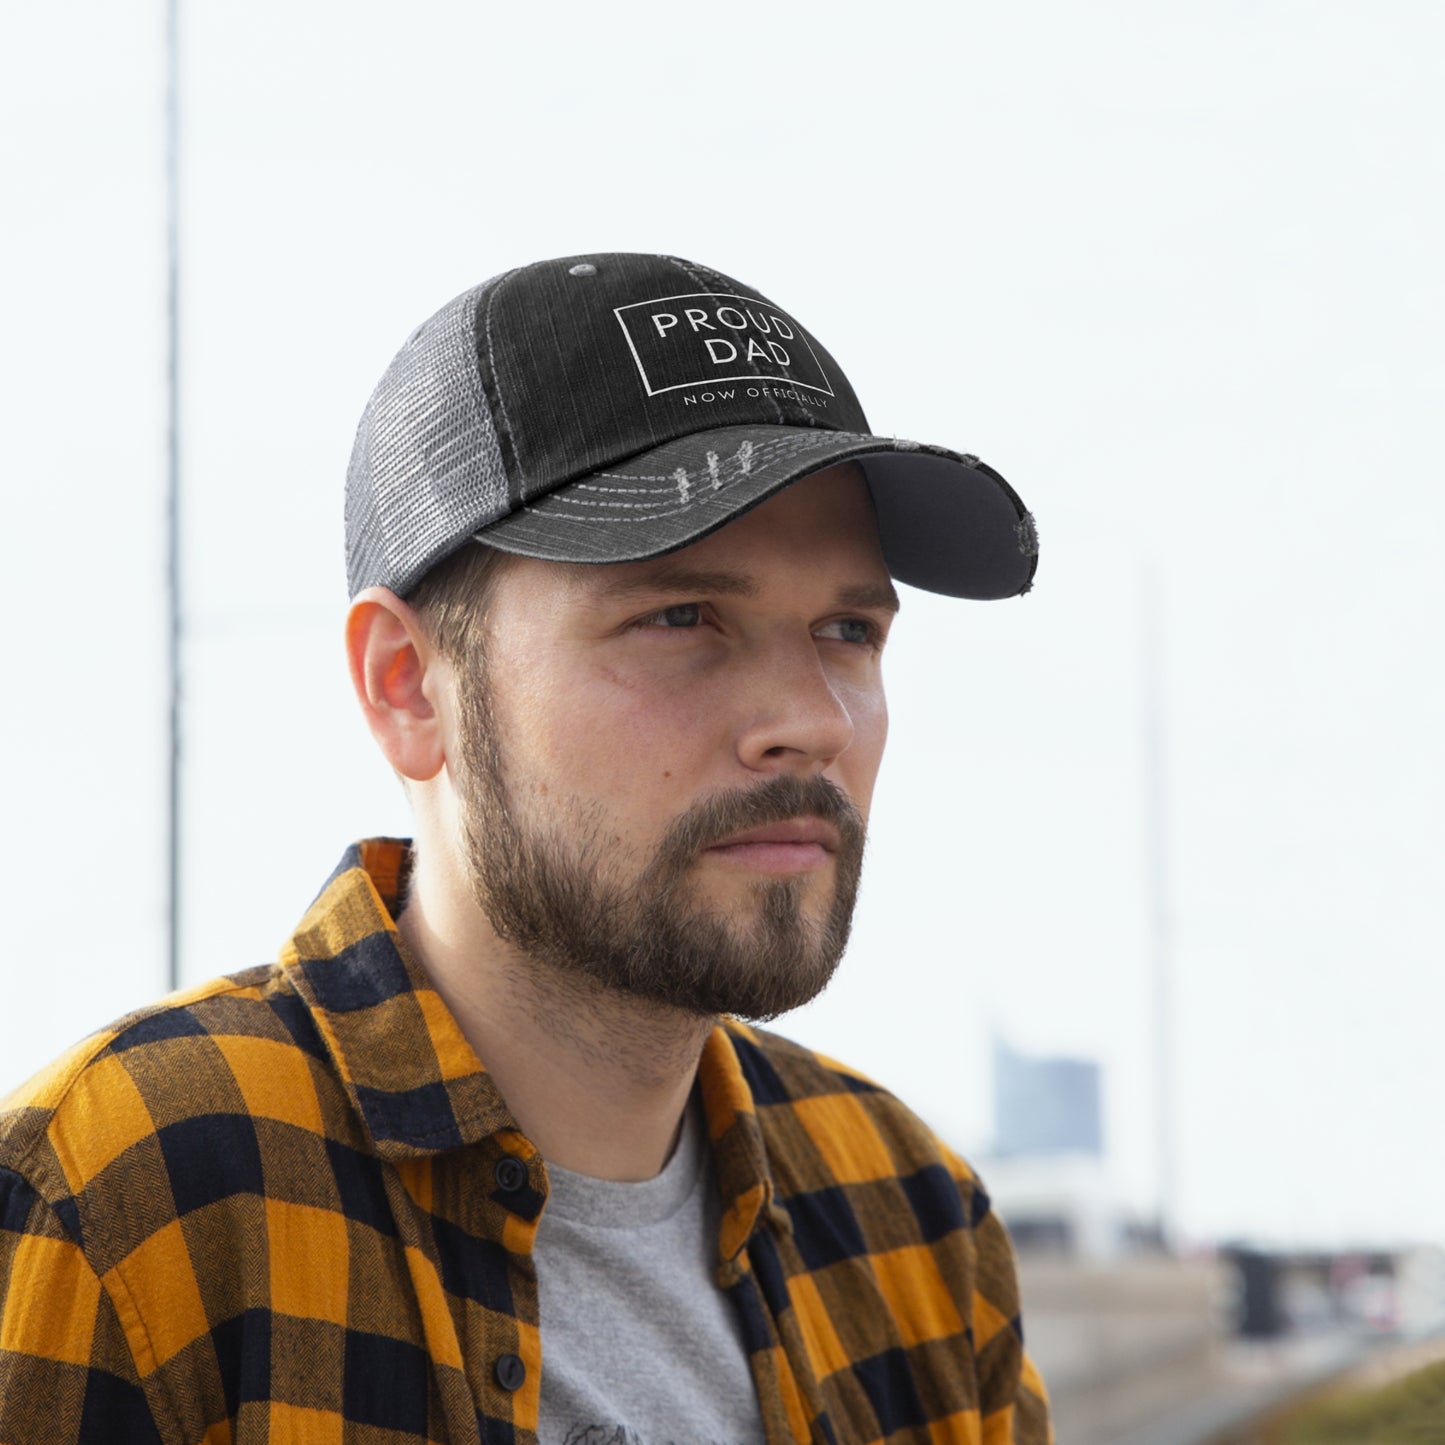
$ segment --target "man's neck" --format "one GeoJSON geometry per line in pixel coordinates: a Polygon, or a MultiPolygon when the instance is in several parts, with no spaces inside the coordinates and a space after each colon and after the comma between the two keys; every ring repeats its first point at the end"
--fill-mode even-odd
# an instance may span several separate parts
{"type": "Polygon", "coordinates": [[[549,1162],[581,1174],[612,1180],[643,1180],[657,1175],[672,1152],[704,1043],[715,1021],[653,1005],[582,978],[558,975],[498,939],[468,891],[417,867],[398,927],[405,947],[422,967],[493,1079],[521,1129],[549,1162]]]}

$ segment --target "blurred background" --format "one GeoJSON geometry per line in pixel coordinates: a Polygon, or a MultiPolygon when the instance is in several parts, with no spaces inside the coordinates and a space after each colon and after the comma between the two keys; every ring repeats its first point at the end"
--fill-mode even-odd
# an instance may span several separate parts
{"type": "Polygon", "coordinates": [[[183,985],[269,959],[351,838],[409,829],[403,797],[359,721],[342,664],[341,482],[369,389],[413,326],[462,289],[529,259],[596,250],[666,250],[722,268],[794,312],[844,364],[876,430],[977,452],[1022,491],[1043,534],[1037,588],[1017,602],[961,605],[909,591],[887,660],[893,723],[853,948],[830,992],[777,1027],[887,1083],[978,1164],[1022,1248],[1032,1344],[1053,1383],[1066,1439],[1180,1442],[1384,1347],[1414,1348],[1445,1319],[1444,1014],[1444,510],[1439,435],[1445,406],[1445,11],[1422,0],[1210,0],[726,7],[178,0],[173,186],[167,184],[167,5],[62,2],[7,9],[0,23],[5,629],[3,874],[12,900],[0,968],[0,1093],[83,1034],[168,988],[170,679],[166,523],[173,420],[179,503],[179,978],[183,985]]]}

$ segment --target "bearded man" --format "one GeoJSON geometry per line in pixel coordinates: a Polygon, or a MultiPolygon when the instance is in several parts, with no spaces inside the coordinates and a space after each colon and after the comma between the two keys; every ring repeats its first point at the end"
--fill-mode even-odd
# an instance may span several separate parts
{"type": "Polygon", "coordinates": [[[350,848],[277,962],[169,998],[94,1036],[7,1100],[0,1125],[0,1439],[20,1445],[71,1441],[636,1442],[959,1441],[1042,1445],[1050,1436],[1042,1385],[1023,1352],[1012,1250],[974,1174],[883,1088],[753,1025],[804,1003],[825,986],[845,947],[886,721],[880,661],[898,603],[893,578],[958,597],[1005,598],[1029,589],[1037,551],[1032,519],[1002,477],[972,456],[873,435],[838,364],[794,317],[736,280],[675,258],[618,254],[563,258],[513,270],[457,298],[411,335],[363,415],[347,482],[348,656],[360,708],[415,810],[415,840],[372,840],[350,848]]]}

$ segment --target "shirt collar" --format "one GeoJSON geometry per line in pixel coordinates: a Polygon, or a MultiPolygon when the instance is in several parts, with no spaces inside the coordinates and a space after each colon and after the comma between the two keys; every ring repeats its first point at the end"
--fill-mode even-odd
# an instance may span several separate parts
{"type": "MultiPolygon", "coordinates": [[[[362,841],[348,849],[282,951],[280,962],[307,1007],[378,1156],[395,1161],[479,1143],[503,1131],[521,1133],[495,1085],[419,964],[404,953],[395,920],[410,864],[408,840],[380,838],[362,841]]],[[[713,1029],[700,1060],[699,1083],[724,1204],[720,1249],[725,1260],[736,1258],[764,1212],[775,1214],[772,1181],[755,1106],[734,1039],[745,1039],[748,1031],[730,1023],[713,1029]]]]}

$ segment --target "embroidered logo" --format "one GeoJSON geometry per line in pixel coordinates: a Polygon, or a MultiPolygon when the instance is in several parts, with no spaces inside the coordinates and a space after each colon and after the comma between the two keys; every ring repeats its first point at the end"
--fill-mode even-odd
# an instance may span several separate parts
{"type": "Polygon", "coordinates": [[[833,397],[833,389],[803,329],[785,313],[754,298],[728,294],[694,293],[660,298],[614,308],[648,396],[723,382],[778,381],[833,397]]]}

